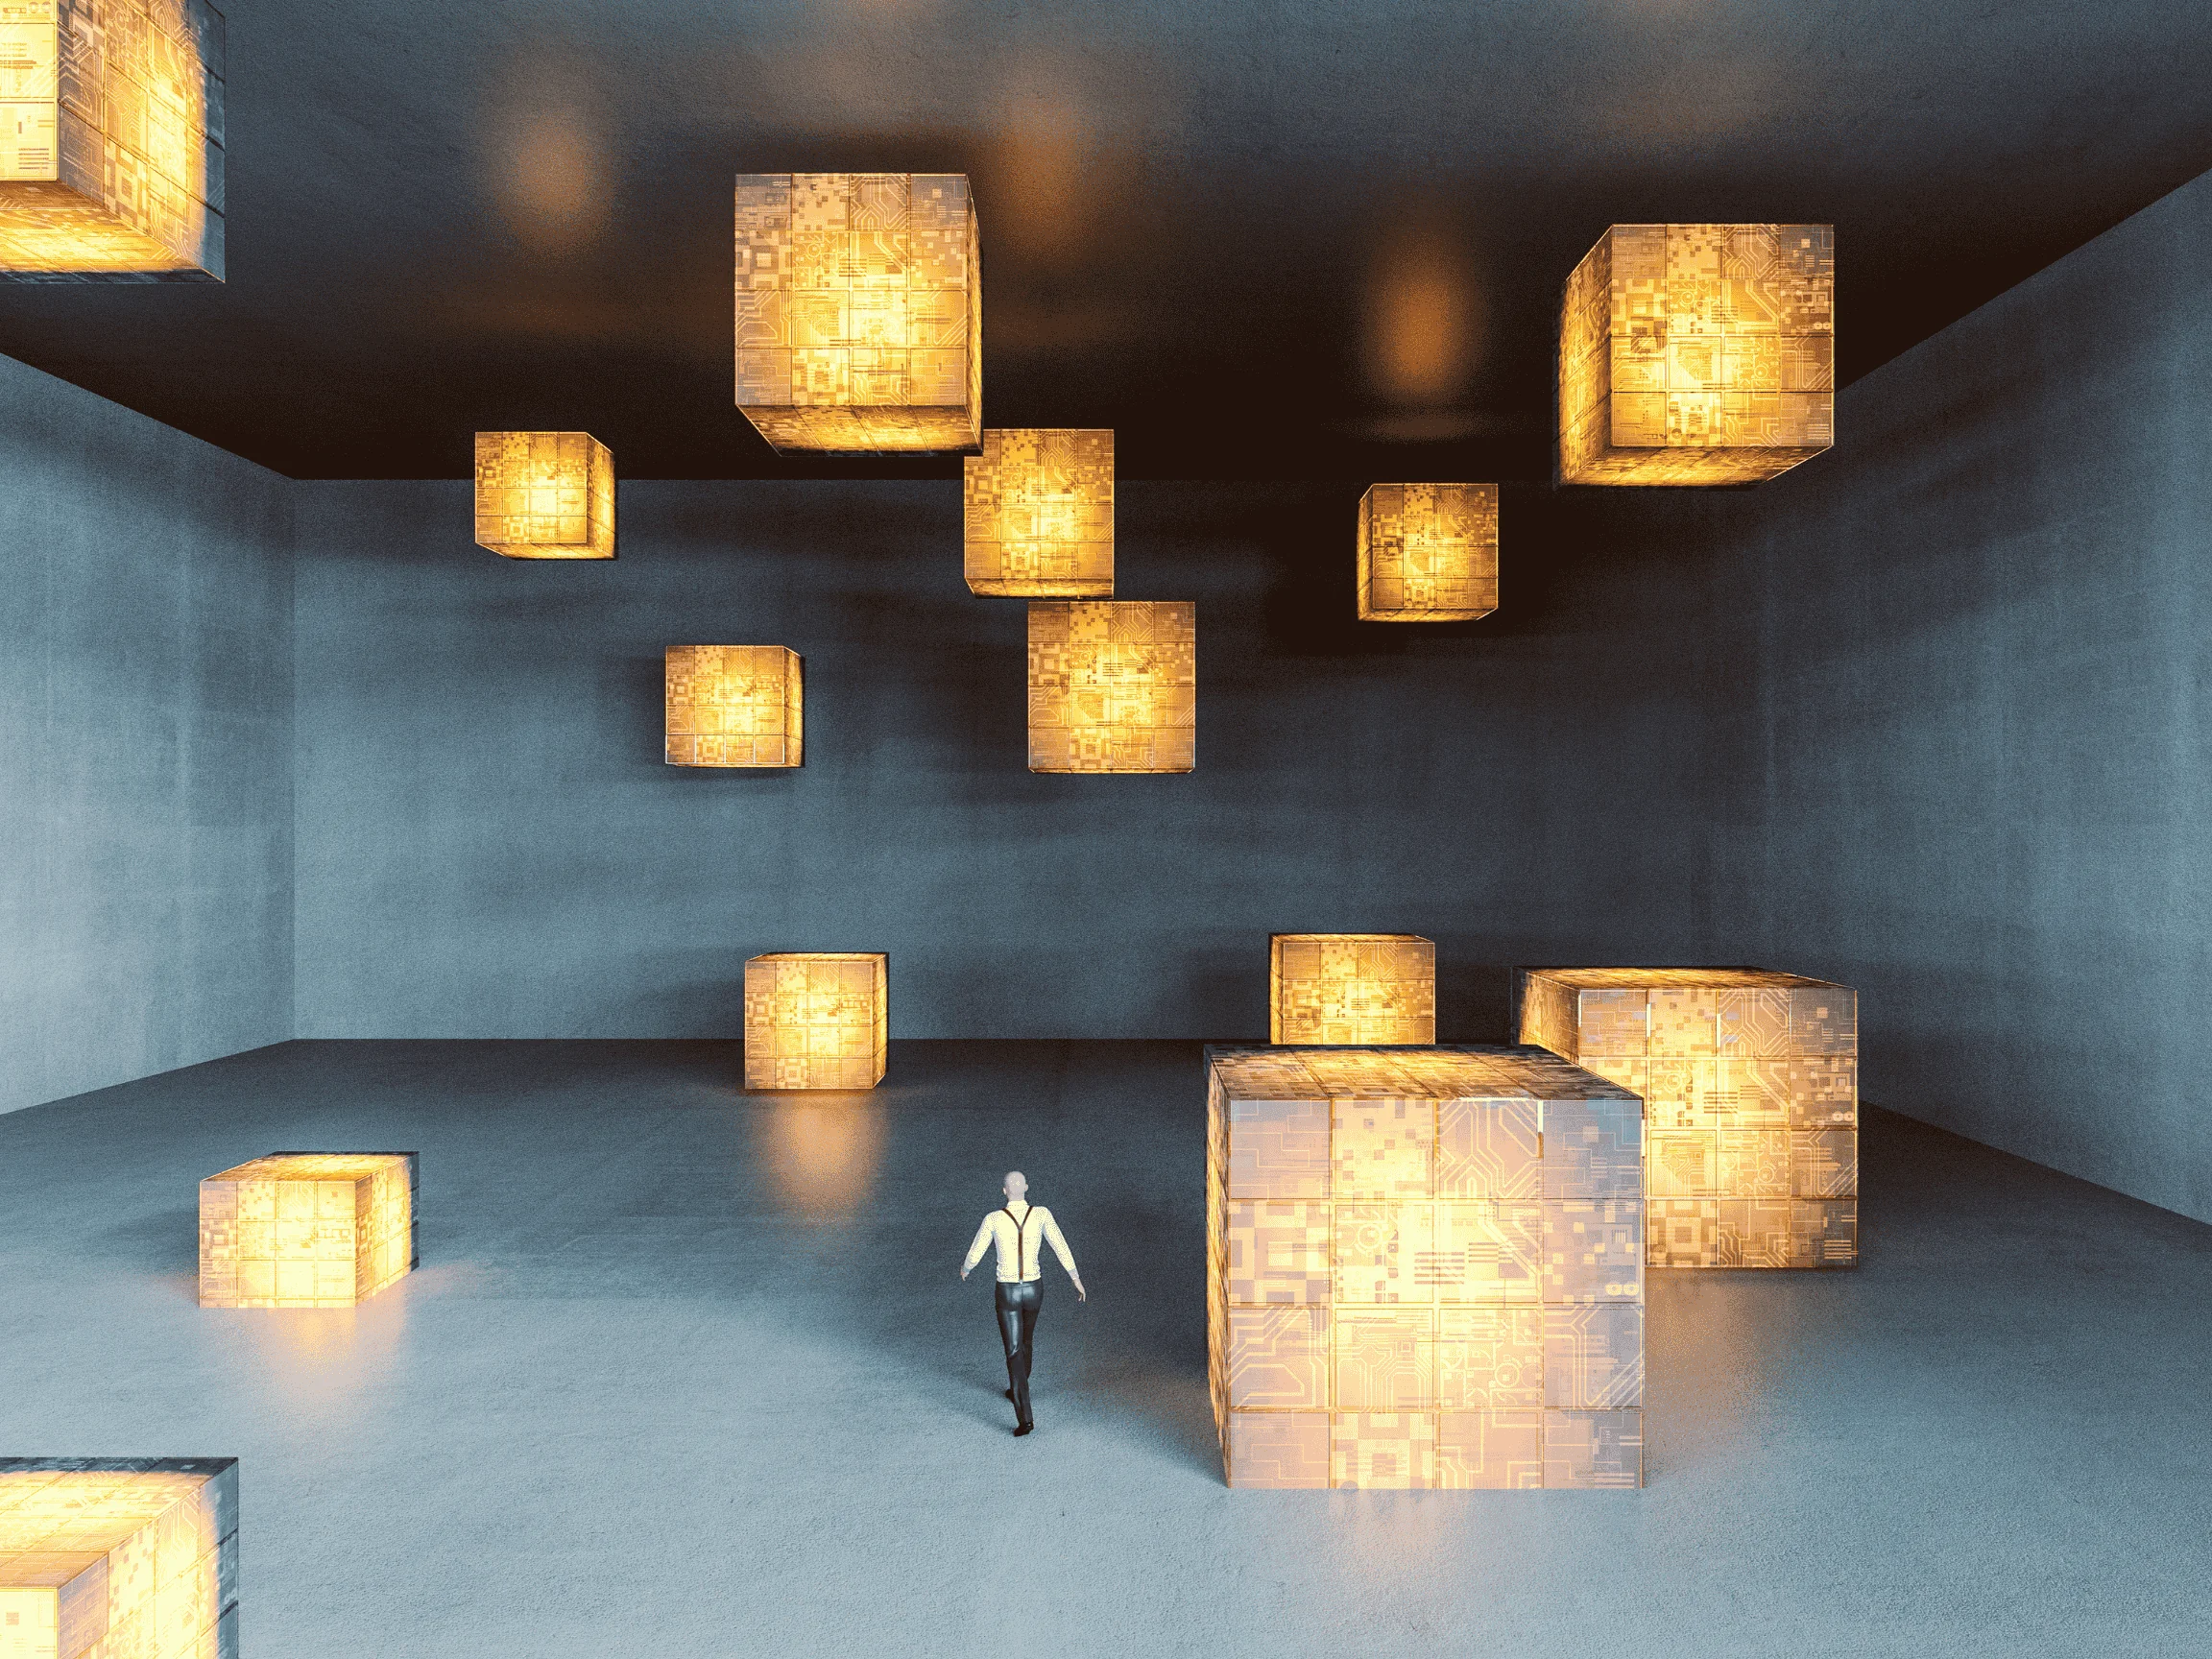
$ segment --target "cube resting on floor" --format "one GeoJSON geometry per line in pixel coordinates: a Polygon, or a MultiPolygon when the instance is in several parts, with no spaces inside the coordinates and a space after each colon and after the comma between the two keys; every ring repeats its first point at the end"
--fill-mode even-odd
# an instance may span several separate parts
{"type": "Polygon", "coordinates": [[[865,1090],[881,1081],[887,1067],[887,954],[879,952],[782,952],[752,957],[744,968],[744,1087],[761,1090],[865,1090]]]}
{"type": "Polygon", "coordinates": [[[235,1458],[0,1458],[0,1656],[18,1659],[236,1659],[238,1485],[235,1458]]]}
{"type": "Polygon", "coordinates": [[[1635,1487],[1642,1483],[1643,1287],[1643,1103],[1629,1091],[1536,1050],[1510,1048],[1372,1049],[1209,1048],[1209,1368],[1228,1482],[1231,1486],[1455,1488],[1635,1487]]]}
{"type": "Polygon", "coordinates": [[[1801,976],[1749,969],[1530,969],[1520,975],[1520,1036],[1642,1094],[1648,1104],[1647,1261],[1652,1266],[1807,1268],[1853,1266],[1858,1262],[1856,997],[1848,988],[1801,976]]]}
{"type": "Polygon", "coordinates": [[[416,1265],[416,1152],[384,1153],[280,1152],[262,1157],[200,1182],[200,1306],[226,1308],[347,1308],[397,1281],[416,1265]]]}

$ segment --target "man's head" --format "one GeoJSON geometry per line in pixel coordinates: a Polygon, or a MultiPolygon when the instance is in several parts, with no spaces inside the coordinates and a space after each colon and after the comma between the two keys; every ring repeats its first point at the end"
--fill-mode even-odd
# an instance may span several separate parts
{"type": "Polygon", "coordinates": [[[1008,1202],[1023,1201],[1027,1189],[1026,1179],[1022,1171],[1008,1171],[1003,1180],[1003,1190],[1008,1202]]]}

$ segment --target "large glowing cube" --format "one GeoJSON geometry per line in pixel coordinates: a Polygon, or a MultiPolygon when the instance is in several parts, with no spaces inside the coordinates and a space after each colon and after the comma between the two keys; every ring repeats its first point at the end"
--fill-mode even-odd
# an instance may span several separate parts
{"type": "Polygon", "coordinates": [[[1566,484],[1638,485],[1741,485],[1769,478],[1833,445],[1834,235],[1828,225],[1730,224],[1647,224],[1612,226],[1570,276],[1562,302],[1558,362],[1559,475],[1566,484]]]}
{"type": "Polygon", "coordinates": [[[1028,671],[1027,693],[1029,770],[1042,773],[1181,773],[1195,770],[1196,655],[1195,604],[1188,602],[1072,601],[1032,603],[1028,609],[1028,671]]]}
{"type": "Polygon", "coordinates": [[[1420,936],[1401,934],[1274,934],[1270,936],[1270,1042],[1290,1045],[1431,1045],[1435,1038],[1435,957],[1433,942],[1420,936]]]}
{"type": "Polygon", "coordinates": [[[1230,1485],[1440,1488],[1634,1487],[1642,1483],[1643,1288],[1643,1103],[1626,1090],[1537,1050],[1487,1047],[1384,1049],[1214,1047],[1209,1049],[1208,1281],[1211,1382],[1230,1485]]]}
{"type": "Polygon", "coordinates": [[[229,1458],[0,1458],[0,1659],[237,1659],[237,1460],[229,1458]]]}
{"type": "Polygon", "coordinates": [[[1649,1130],[1647,1238],[1651,1266],[1843,1268],[1858,1262],[1856,993],[1827,982],[1756,969],[1529,969],[1520,975],[1520,1036],[1644,1095],[1649,1130]]]}
{"type": "Polygon", "coordinates": [[[865,1090],[881,1081],[887,1067],[887,954],[878,952],[787,952],[759,955],[746,961],[744,974],[744,1087],[764,1090],[865,1090]]]}
{"type": "Polygon", "coordinates": [[[349,1308],[403,1277],[416,1263],[417,1153],[279,1152],[234,1167],[200,1182],[200,1305],[224,1308],[349,1308]]]}

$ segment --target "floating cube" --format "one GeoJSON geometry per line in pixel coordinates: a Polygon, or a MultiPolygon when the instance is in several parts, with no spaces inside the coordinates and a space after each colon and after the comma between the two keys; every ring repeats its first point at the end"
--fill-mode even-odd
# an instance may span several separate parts
{"type": "Polygon", "coordinates": [[[964,570],[970,591],[981,595],[1025,597],[1110,597],[1114,590],[1114,433],[1103,429],[1016,429],[984,431],[980,454],[964,460],[964,570]]]}
{"type": "Polygon", "coordinates": [[[1434,1043],[1435,1014],[1434,945],[1424,937],[1397,934],[1274,934],[1270,936],[1270,1042],[1291,1045],[1430,1045],[1434,1043]]]}
{"type": "Polygon", "coordinates": [[[1666,224],[1612,226],[1572,274],[1563,296],[1558,361],[1559,469],[1563,483],[1604,485],[1719,485],[1763,481],[1820,452],[1833,443],[1834,239],[1830,225],[1666,224]]]}
{"type": "MultiPolygon", "coordinates": [[[[1650,1266],[1815,1268],[1857,1264],[1857,1014],[1855,993],[1844,987],[1791,974],[1735,969],[1534,969],[1520,975],[1520,1036],[1644,1095],[1647,1118],[1646,1246],[1650,1266]]],[[[1593,1142],[1590,1157],[1618,1156],[1593,1142]]]]}
{"type": "Polygon", "coordinates": [[[735,186],[735,403],[762,436],[781,453],[974,452],[981,435],[980,266],[977,224],[966,177],[958,174],[821,173],[737,176],[735,186]]]}
{"type": "Polygon", "coordinates": [[[867,952],[790,952],[760,955],[747,960],[744,974],[744,1086],[751,1090],[861,1090],[873,1088],[884,1076],[887,1064],[887,954],[867,952]]]}
{"type": "Polygon", "coordinates": [[[474,492],[475,542],[509,559],[615,559],[615,482],[611,451],[587,432],[479,432],[475,435],[474,492]]]}
{"type": "Polygon", "coordinates": [[[222,280],[225,272],[224,179],[225,23],[205,0],[10,0],[0,8],[0,280],[39,283],[222,280]]]}
{"type": "Polygon", "coordinates": [[[1067,773],[1181,773],[1195,769],[1195,605],[1188,602],[1033,602],[1028,614],[1028,739],[1030,771],[1067,773]]]}
{"type": "Polygon", "coordinates": [[[417,1265],[416,1224],[417,1153],[280,1152],[254,1160],[200,1182],[200,1305],[226,1308],[348,1308],[395,1283],[417,1265]]]}
{"type": "Polygon", "coordinates": [[[238,1483],[235,1458],[0,1458],[0,1657],[15,1659],[236,1659],[238,1483]]]}
{"type": "Polygon", "coordinates": [[[1473,621],[1497,610],[1499,599],[1498,486],[1491,484],[1377,484],[1366,491],[1359,507],[1357,557],[1358,617],[1362,620],[1407,622],[1473,621]]]}
{"type": "Polygon", "coordinates": [[[1640,1485],[1644,1334],[1642,1103],[1629,1090],[1530,1048],[1209,1048],[1208,1256],[1209,1373],[1230,1485],[1498,1489],[1640,1485]]]}
{"type": "Polygon", "coordinates": [[[664,758],[671,765],[709,768],[797,767],[803,763],[803,659],[782,646],[675,645],[664,650],[664,758]]]}

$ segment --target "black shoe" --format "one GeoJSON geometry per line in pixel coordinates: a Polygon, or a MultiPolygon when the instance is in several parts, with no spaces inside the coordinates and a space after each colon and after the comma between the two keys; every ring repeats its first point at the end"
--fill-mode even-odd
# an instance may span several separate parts
{"type": "Polygon", "coordinates": [[[1017,1426],[1013,1432],[1016,1437],[1025,1436],[1034,1431],[1034,1423],[1024,1423],[1017,1426]]]}

